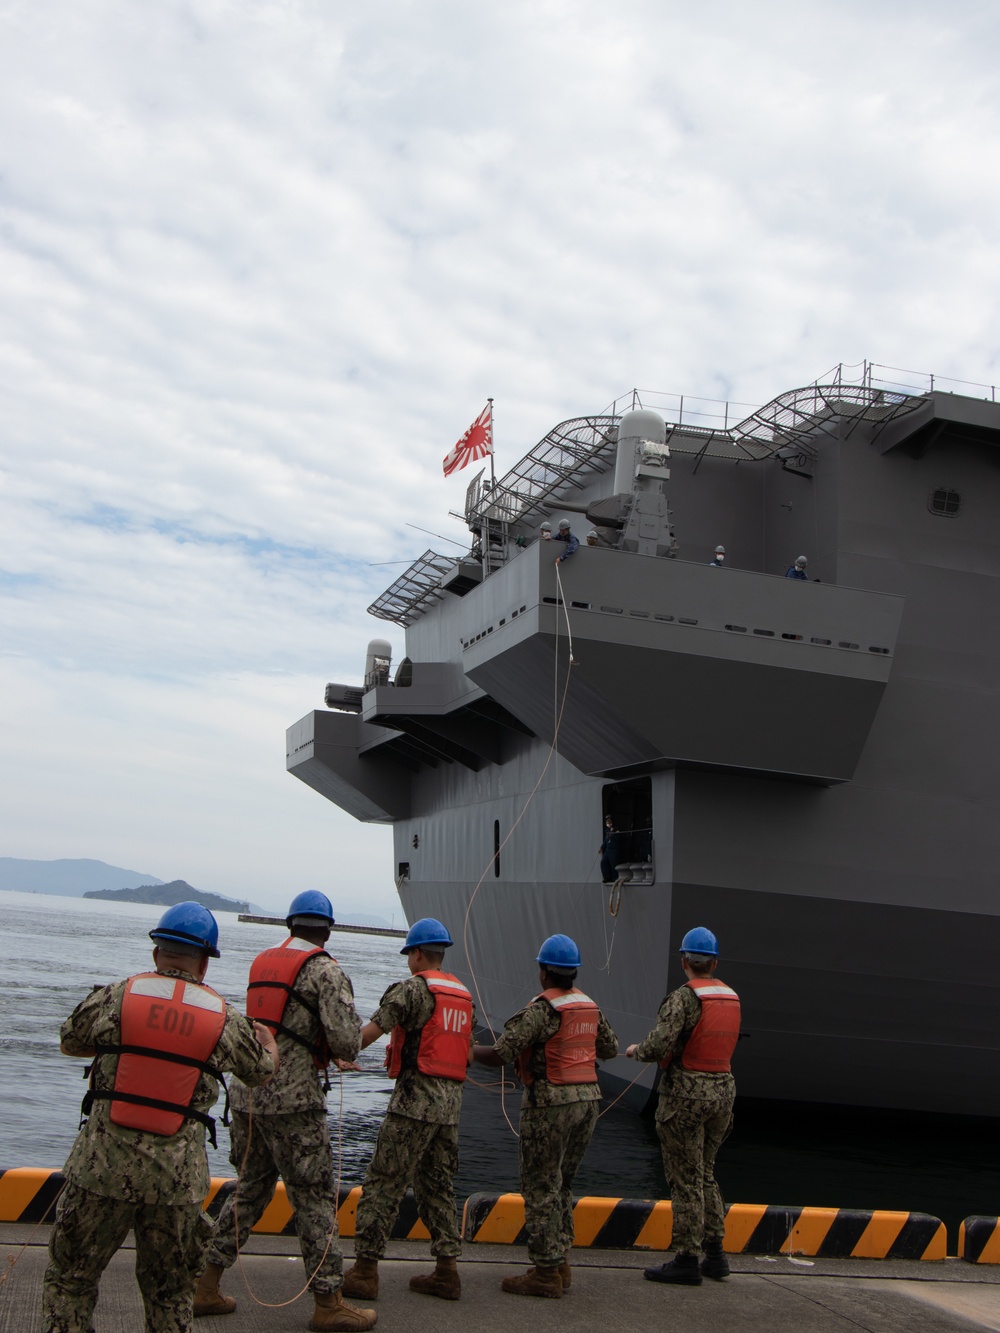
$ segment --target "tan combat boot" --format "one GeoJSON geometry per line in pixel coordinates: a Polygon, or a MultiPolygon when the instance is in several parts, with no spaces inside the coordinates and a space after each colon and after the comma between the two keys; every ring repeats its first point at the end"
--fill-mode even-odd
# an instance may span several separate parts
{"type": "Polygon", "coordinates": [[[572,1282],[571,1268],[568,1255],[564,1259],[558,1270],[561,1278],[563,1292],[570,1290],[572,1282]]]}
{"type": "Polygon", "coordinates": [[[504,1278],[501,1284],[503,1291],[513,1294],[550,1298],[561,1298],[563,1290],[559,1267],[536,1267],[530,1268],[524,1276],[504,1278]]]}
{"type": "Polygon", "coordinates": [[[221,1265],[209,1264],[205,1271],[198,1279],[195,1290],[193,1312],[195,1317],[210,1316],[218,1316],[233,1313],[238,1305],[235,1299],[224,1295],[219,1291],[219,1283],[225,1271],[221,1265]]]}
{"type": "Polygon", "coordinates": [[[308,1328],[319,1333],[361,1333],[374,1327],[377,1321],[377,1314],[375,1310],[355,1307],[344,1301],[341,1290],[330,1293],[314,1293],[315,1309],[308,1328]]]}
{"type": "Polygon", "coordinates": [[[379,1290],[378,1259],[357,1258],[353,1266],[345,1273],[342,1291],[345,1296],[363,1299],[377,1299],[379,1290]]]}
{"type": "Polygon", "coordinates": [[[448,1300],[458,1300],[461,1295],[461,1281],[458,1271],[456,1258],[438,1256],[435,1269],[431,1274],[411,1277],[409,1285],[412,1291],[439,1297],[448,1300]]]}

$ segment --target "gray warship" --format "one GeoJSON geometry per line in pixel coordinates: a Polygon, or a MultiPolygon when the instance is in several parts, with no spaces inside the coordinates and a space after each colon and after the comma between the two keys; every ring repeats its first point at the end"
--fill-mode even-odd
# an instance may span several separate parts
{"type": "MultiPolygon", "coordinates": [[[[368,610],[405,630],[405,658],[393,667],[388,641],[372,642],[362,685],[328,685],[325,704],[287,730],[288,771],[359,820],[393,825],[396,886],[408,921],[430,914],[447,922],[457,942],[448,962],[478,996],[481,1020],[496,1028],[534,993],[537,944],[557,930],[574,936],[585,955],[580,983],[599,1000],[624,1045],[643,1037],[666,990],[682,982],[676,950],[689,927],[708,924],[722,941],[720,973],[743,997],[745,1030],[736,1065],[741,1096],[990,1116],[1000,1115],[1000,472],[1000,409],[992,388],[879,377],[868,362],[853,374],[842,367],[749,413],[637,392],[604,412],[559,423],[503,478],[475,477],[465,495],[470,551],[458,558],[427,550],[368,610]],[[557,568],[558,543],[539,539],[541,524],[569,519],[581,548],[557,568]],[[613,884],[603,883],[598,851],[606,815],[618,826],[613,884]],[[784,574],[801,553],[809,556],[806,580],[784,574]]],[[[604,1072],[634,1106],[647,1098],[657,1071],[618,1057],[604,1072]]]]}

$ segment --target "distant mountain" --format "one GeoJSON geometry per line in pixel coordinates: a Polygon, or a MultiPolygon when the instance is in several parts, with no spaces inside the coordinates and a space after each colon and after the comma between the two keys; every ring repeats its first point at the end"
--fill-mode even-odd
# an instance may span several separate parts
{"type": "Polygon", "coordinates": [[[164,882],[153,876],[115,866],[93,859],[58,859],[49,861],[0,857],[0,889],[70,896],[83,896],[89,891],[106,889],[133,888],[142,885],[160,885],[164,882]]]}
{"type": "Polygon", "coordinates": [[[148,904],[158,906],[169,906],[182,902],[195,901],[214,912],[227,912],[248,913],[252,910],[250,902],[231,899],[215,893],[198,890],[182,880],[176,880],[165,884],[160,881],[129,888],[96,890],[84,893],[83,898],[111,901],[148,904]]]}

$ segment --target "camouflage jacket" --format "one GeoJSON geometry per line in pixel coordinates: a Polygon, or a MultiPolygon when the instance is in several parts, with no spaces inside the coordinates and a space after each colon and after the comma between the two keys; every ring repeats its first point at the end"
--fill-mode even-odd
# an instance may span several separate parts
{"type": "Polygon", "coordinates": [[[686,1070],[678,1062],[687,1039],[701,1016],[701,1004],[694,990],[684,984],[666,997],[660,1007],[654,1028],[636,1048],[635,1059],[648,1062],[659,1061],[671,1054],[673,1062],[660,1083],[657,1119],[668,1118],[672,1105],[679,1099],[710,1101],[732,1097],[735,1087],[732,1074],[686,1070]]]}
{"type": "MultiPolygon", "coordinates": [[[[428,1123],[454,1125],[459,1121],[464,1083],[455,1080],[424,1074],[415,1068],[404,1068],[397,1077],[387,1110],[396,1114],[428,1123]]],[[[425,982],[416,975],[387,989],[371,1019],[384,1033],[389,1033],[399,1024],[409,1033],[424,1027],[434,1013],[435,1001],[425,982]]],[[[473,1007],[472,1026],[474,1030],[476,1018],[473,1007]]]]}
{"type": "MultiPolygon", "coordinates": [[[[201,1122],[186,1120],[175,1134],[167,1136],[121,1127],[110,1122],[110,1102],[98,1099],[77,1138],[63,1171],[78,1186],[95,1194],[136,1203],[187,1204],[203,1201],[210,1183],[205,1144],[205,1129],[201,1122]]],[[[88,1057],[96,1045],[120,1044],[120,1015],[126,981],[95,989],[61,1026],[60,1038],[65,1054],[88,1057]]],[[[271,1057],[262,1049],[248,1020],[227,1003],[225,1026],[210,1062],[222,1071],[234,1073],[250,1085],[259,1084],[275,1071],[271,1057]]],[[[207,1113],[218,1098],[218,1080],[202,1072],[196,1087],[193,1109],[207,1113]]],[[[104,1055],[94,1059],[94,1086],[104,1089],[113,1088],[118,1056],[104,1055]]],[[[163,976],[192,978],[179,971],[164,971],[163,976]]]]}
{"type": "MultiPolygon", "coordinates": [[[[352,983],[330,955],[315,954],[306,961],[297,977],[295,987],[318,1012],[332,1057],[353,1061],[360,1048],[360,1020],[355,1009],[352,983]]],[[[321,1083],[322,1075],[307,1048],[283,1033],[278,1033],[279,1069],[273,1080],[251,1096],[253,1113],[267,1115],[326,1110],[326,1097],[321,1083]]],[[[312,1044],[319,1038],[320,1020],[292,996],[286,1007],[281,1023],[312,1044]]],[[[233,1109],[248,1111],[251,1098],[242,1082],[234,1081],[230,1087],[233,1109]]]]}
{"type": "MultiPolygon", "coordinates": [[[[537,999],[507,1021],[493,1049],[505,1063],[511,1063],[526,1047],[535,1046],[532,1062],[533,1084],[525,1088],[522,1103],[526,1107],[548,1107],[583,1101],[597,1101],[602,1098],[598,1083],[555,1085],[545,1079],[545,1055],[542,1044],[557,1033],[560,1025],[559,1015],[545,1000],[537,999]]],[[[618,1052],[617,1037],[600,1011],[595,1053],[600,1060],[612,1059],[618,1052]]]]}

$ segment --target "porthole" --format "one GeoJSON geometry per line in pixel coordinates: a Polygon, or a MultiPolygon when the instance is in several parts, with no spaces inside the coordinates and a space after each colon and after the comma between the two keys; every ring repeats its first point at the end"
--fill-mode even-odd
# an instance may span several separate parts
{"type": "Polygon", "coordinates": [[[961,509],[961,497],[956,490],[944,487],[938,487],[931,492],[928,502],[928,509],[934,514],[944,516],[956,516],[961,509]]]}

